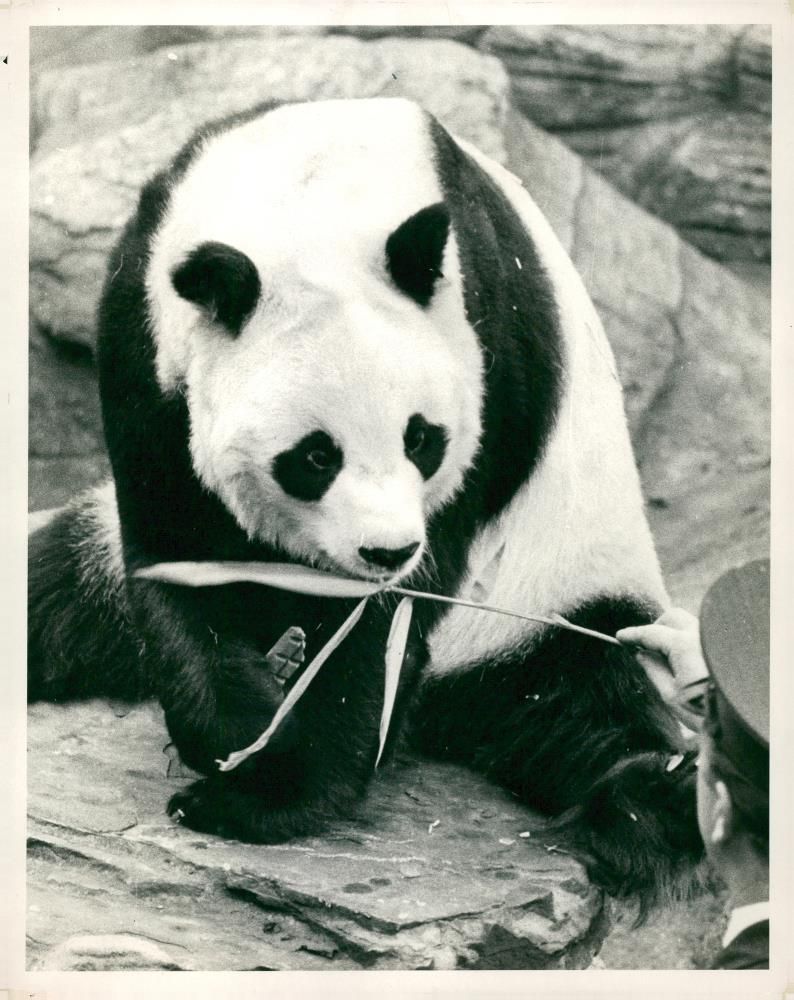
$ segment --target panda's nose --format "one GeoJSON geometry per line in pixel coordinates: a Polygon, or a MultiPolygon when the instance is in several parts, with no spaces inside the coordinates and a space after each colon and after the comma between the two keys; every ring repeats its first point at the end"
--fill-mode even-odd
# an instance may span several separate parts
{"type": "Polygon", "coordinates": [[[397,569],[409,560],[419,548],[419,541],[397,549],[359,547],[359,553],[364,560],[372,565],[391,570],[397,569]]]}

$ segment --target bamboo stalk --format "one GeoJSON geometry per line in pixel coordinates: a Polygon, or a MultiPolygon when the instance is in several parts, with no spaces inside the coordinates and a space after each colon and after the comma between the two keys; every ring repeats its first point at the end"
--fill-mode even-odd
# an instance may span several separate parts
{"type": "Polygon", "coordinates": [[[397,586],[385,588],[385,591],[391,591],[406,596],[421,598],[492,612],[528,621],[534,621],[561,627],[587,635],[617,646],[622,645],[617,639],[609,635],[574,624],[556,613],[550,616],[522,614],[487,604],[414,590],[397,586]]]}

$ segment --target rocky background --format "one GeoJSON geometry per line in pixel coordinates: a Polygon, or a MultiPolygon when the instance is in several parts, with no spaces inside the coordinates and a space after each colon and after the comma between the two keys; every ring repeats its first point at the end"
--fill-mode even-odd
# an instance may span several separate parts
{"type": "MultiPolygon", "coordinates": [[[[674,600],[696,612],[707,584],[725,568],[768,552],[769,463],[770,34],[763,26],[679,26],[273,29],[269,28],[38,28],[31,31],[30,504],[33,511],[56,506],[107,473],[93,366],[94,316],[106,259],[146,177],[164,163],[199,123],[263,100],[408,95],[518,175],[547,215],[586,281],[617,355],[629,419],[661,559],[674,600]]],[[[610,910],[562,847],[544,840],[536,819],[465,772],[405,764],[406,771],[383,778],[359,820],[328,838],[264,850],[210,841],[164,823],[162,806],[181,775],[159,754],[166,740],[158,712],[147,706],[121,717],[106,706],[36,707],[30,712],[30,863],[29,964],[41,968],[573,968],[602,963],[609,967],[684,968],[705,963],[718,934],[719,901],[710,895],[664,911],[646,931],[630,933],[621,919],[602,945],[610,910]]]]}

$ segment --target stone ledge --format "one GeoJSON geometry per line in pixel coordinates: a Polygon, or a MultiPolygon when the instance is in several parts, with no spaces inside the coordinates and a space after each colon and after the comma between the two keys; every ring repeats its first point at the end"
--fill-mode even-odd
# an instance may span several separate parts
{"type": "Polygon", "coordinates": [[[380,773],[355,819],[335,825],[325,837],[304,838],[276,846],[248,845],[199,834],[171,823],[164,805],[185,778],[168,776],[167,735],[159,708],[150,703],[120,712],[102,701],[66,706],[39,704],[30,707],[28,726],[29,821],[28,910],[28,966],[39,970],[163,968],[203,970],[318,969],[584,968],[590,965],[607,929],[602,893],[590,885],[582,866],[543,833],[541,820],[484,780],[455,766],[406,760],[380,773]]]}

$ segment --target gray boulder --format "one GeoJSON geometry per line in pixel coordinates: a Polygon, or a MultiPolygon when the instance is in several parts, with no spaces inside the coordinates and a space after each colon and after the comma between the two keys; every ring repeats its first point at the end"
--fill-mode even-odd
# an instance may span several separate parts
{"type": "Polygon", "coordinates": [[[530,119],[560,137],[627,196],[671,224],[688,241],[712,257],[742,265],[769,261],[771,210],[771,31],[764,25],[539,26],[493,27],[478,42],[483,49],[499,57],[510,75],[514,102],[530,119]]]}

